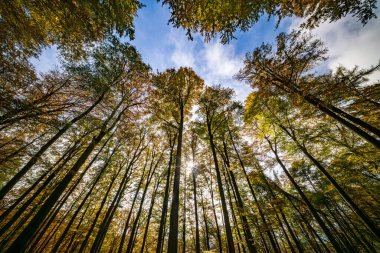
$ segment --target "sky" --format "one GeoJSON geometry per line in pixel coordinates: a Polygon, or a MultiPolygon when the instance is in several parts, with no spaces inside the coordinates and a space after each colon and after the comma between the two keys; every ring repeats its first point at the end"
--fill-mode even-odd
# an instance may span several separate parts
{"type": "MultiPolygon", "coordinates": [[[[184,30],[172,27],[168,22],[170,15],[169,9],[157,2],[147,0],[142,2],[147,6],[138,11],[138,16],[135,20],[135,39],[129,42],[137,48],[145,62],[151,66],[154,71],[163,71],[168,68],[176,68],[184,66],[193,68],[196,73],[205,80],[206,85],[220,85],[233,88],[236,93],[236,99],[243,101],[252,89],[246,84],[235,80],[234,76],[242,67],[245,54],[252,51],[263,43],[273,43],[277,35],[281,32],[288,32],[298,27],[302,20],[295,18],[288,18],[282,21],[279,27],[275,28],[276,20],[268,20],[265,16],[247,32],[239,32],[235,34],[236,39],[225,45],[221,44],[217,37],[206,44],[201,36],[195,34],[193,41],[188,40],[184,30]]],[[[324,23],[310,32],[323,41],[329,49],[329,59],[320,69],[333,69],[340,65],[350,68],[357,66],[365,68],[378,63],[380,59],[380,19],[372,19],[365,27],[353,17],[346,17],[334,23],[324,23]]],[[[52,47],[44,50],[38,59],[31,60],[38,71],[43,72],[53,69],[59,65],[56,47],[52,47]]],[[[380,80],[380,71],[371,76],[370,82],[380,80]]],[[[380,16],[380,11],[377,9],[377,16],[380,16]]]]}

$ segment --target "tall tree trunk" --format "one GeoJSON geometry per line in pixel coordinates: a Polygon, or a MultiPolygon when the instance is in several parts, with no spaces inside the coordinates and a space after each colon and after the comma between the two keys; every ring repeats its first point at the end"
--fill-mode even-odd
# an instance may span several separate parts
{"type": "MultiPolygon", "coordinates": [[[[293,240],[294,241],[299,252],[303,252],[303,249],[291,226],[290,225],[283,211],[281,206],[278,206],[277,208],[278,208],[282,218],[283,219],[287,229],[289,232],[293,240]]],[[[271,196],[275,202],[276,203],[277,203],[277,197],[275,193],[273,191],[265,175],[262,173],[261,177],[265,183],[271,196]]],[[[276,206],[277,205],[273,205],[274,209],[276,209],[276,206]]],[[[277,212],[277,210],[275,211],[277,212]]],[[[275,214],[277,215],[277,213],[275,214]]]]}
{"type": "MultiPolygon", "coordinates": [[[[272,247],[275,252],[279,252],[279,249],[277,249],[275,241],[271,233],[265,217],[260,204],[257,198],[254,190],[247,173],[243,162],[235,144],[232,134],[230,129],[228,127],[229,136],[232,143],[232,145],[237,156],[239,161],[239,163],[242,169],[249,187],[252,197],[253,195],[254,201],[255,203],[258,208],[259,214],[262,221],[264,225],[266,233],[270,241],[272,247]]],[[[232,172],[233,171],[229,172],[232,173],[232,172]]]]}
{"type": "Polygon", "coordinates": [[[124,244],[128,229],[130,220],[132,215],[133,209],[137,199],[140,189],[144,179],[145,174],[145,170],[147,163],[147,161],[146,160],[144,167],[142,175],[137,187],[136,192],[134,197],[130,209],[129,207],[129,211],[127,219],[125,224],[124,227],[120,242],[119,244],[118,253],[122,253],[123,251],[124,244]]]}
{"type": "Polygon", "coordinates": [[[118,147],[114,148],[111,154],[107,159],[102,167],[98,173],[91,187],[85,196],[67,224],[64,230],[55,245],[52,251],[57,252],[64,238],[67,234],[75,220],[80,211],[85,204],[88,199],[91,195],[96,185],[101,178],[105,170],[109,164],[113,155],[114,155],[117,149],[117,148],[118,147]]]}
{"type": "Polygon", "coordinates": [[[171,170],[173,154],[174,146],[175,143],[170,140],[169,141],[170,150],[168,167],[166,177],[166,182],[164,196],[163,205],[160,219],[160,223],[158,235],[157,240],[156,253],[161,253],[164,242],[164,228],[165,228],[167,212],[169,199],[169,190],[170,186],[171,170]]]}
{"type": "MultiPolygon", "coordinates": [[[[54,174],[56,174],[59,169],[63,167],[75,154],[75,151],[78,151],[78,145],[83,137],[82,135],[82,138],[78,139],[71,147],[67,149],[61,157],[45,172],[19,197],[9,208],[0,215],[0,220],[4,220],[12,211],[14,211],[18,204],[22,202],[44,179],[49,173],[54,174]],[[54,169],[57,165],[61,164],[58,168],[54,169]]],[[[32,195],[37,197],[38,194],[34,194],[32,195]]],[[[50,176],[46,180],[44,181],[49,180],[50,176]]],[[[0,232],[0,238],[2,233],[3,232],[0,232]]],[[[2,231],[4,227],[2,227],[1,231],[2,231]]],[[[52,180],[54,176],[53,177],[51,177],[52,180]]],[[[43,189],[42,187],[41,190],[43,189]]]]}
{"type": "Polygon", "coordinates": [[[226,144],[227,143],[223,142],[223,146],[224,154],[224,161],[226,166],[227,172],[227,177],[231,183],[233,191],[235,194],[237,200],[238,212],[242,223],[244,234],[248,248],[250,253],[255,252],[257,251],[250,228],[247,218],[245,214],[245,209],[243,201],[239,190],[236,181],[235,176],[231,169],[230,168],[230,163],[226,144]]]}
{"type": "MultiPolygon", "coordinates": [[[[10,218],[6,224],[1,227],[0,232],[0,237],[13,225],[16,223],[19,218],[28,208],[39,195],[51,181],[55,176],[55,175],[59,169],[65,165],[72,157],[72,153],[70,152],[69,152],[60,167],[56,168],[43,183],[33,194],[28,200],[24,202],[10,218]]],[[[37,186],[40,181],[42,181],[45,176],[45,174],[47,175],[49,171],[48,171],[42,175],[23,195],[18,198],[16,202],[11,205],[0,217],[0,220],[5,220],[6,217],[16,208],[17,204],[21,202],[27,195],[30,192],[37,186]]]]}
{"type": "Polygon", "coordinates": [[[176,162],[174,174],[172,198],[172,202],[170,216],[169,236],[168,243],[168,252],[173,253],[178,253],[178,232],[179,200],[181,164],[182,146],[183,131],[184,119],[184,109],[182,104],[180,108],[180,122],[178,132],[178,137],[176,155],[176,162]]]}
{"type": "Polygon", "coordinates": [[[205,226],[205,242],[206,250],[209,251],[210,249],[210,244],[209,233],[209,229],[205,209],[203,197],[203,193],[201,190],[201,202],[203,217],[204,222],[205,226]]]}
{"type": "Polygon", "coordinates": [[[95,215],[95,217],[91,224],[90,228],[87,229],[87,232],[85,236],[85,239],[82,241],[81,246],[78,252],[83,252],[83,251],[87,245],[87,243],[91,235],[99,217],[102,211],[107,199],[110,192],[112,190],[113,184],[120,173],[123,167],[121,165],[119,169],[116,173],[113,177],[112,177],[106,192],[100,204],[100,206],[95,215]]]}
{"type": "MultiPolygon", "coordinates": [[[[132,168],[135,163],[140,156],[145,147],[139,148],[142,143],[142,138],[139,144],[135,151],[133,156],[130,161],[127,167],[118,189],[103,219],[91,248],[91,252],[99,252],[100,250],[108,229],[113,218],[117,208],[123,196],[127,183],[129,180],[132,172],[132,168]]],[[[83,243],[81,247],[79,252],[81,252],[85,249],[86,245],[83,243]]],[[[91,231],[96,224],[94,220],[91,231]]]]}
{"type": "Polygon", "coordinates": [[[151,202],[147,217],[147,219],[146,223],[143,237],[142,246],[140,250],[140,253],[143,253],[145,248],[146,241],[148,233],[150,222],[153,210],[155,202],[157,191],[161,180],[159,178],[155,184],[154,190],[151,197],[151,202]]]}
{"type": "Polygon", "coordinates": [[[331,105],[327,106],[323,101],[310,95],[301,95],[305,100],[316,107],[320,110],[333,118],[363,138],[376,147],[380,149],[380,140],[377,139],[363,130],[359,127],[354,124],[356,124],[371,132],[380,137],[380,130],[362,121],[361,120],[350,115],[331,105]]]}
{"type": "Polygon", "coordinates": [[[8,250],[8,252],[20,252],[24,251],[30,240],[35,234],[37,229],[39,228],[46,216],[48,214],[74,177],[90,155],[96,146],[103,138],[107,134],[112,130],[119,119],[119,116],[109,128],[107,128],[108,123],[113,117],[117,110],[121,105],[121,101],[118,106],[114,110],[104,123],[98,135],[94,138],[66,175],[50,195],[37,213],[19,236],[17,237],[8,250]]]}
{"type": "Polygon", "coordinates": [[[153,161],[154,157],[153,155],[150,168],[148,172],[147,178],[144,189],[141,199],[139,208],[135,218],[135,221],[133,225],[130,233],[130,237],[128,243],[126,251],[126,253],[131,253],[134,245],[134,241],[135,233],[137,233],[137,226],[142,210],[146,194],[151,181],[156,170],[160,162],[162,156],[158,159],[155,165],[153,165],[153,161]]]}
{"type": "MultiPolygon", "coordinates": [[[[240,249],[241,247],[244,253],[246,253],[246,251],[241,234],[237,220],[235,213],[235,212],[231,195],[230,185],[232,185],[231,179],[226,174],[224,169],[223,171],[225,182],[227,189],[227,194],[231,211],[232,215],[232,217],[236,232],[237,232],[239,241],[238,244],[238,249],[239,253],[241,252],[240,249]],[[227,180],[228,177],[228,182],[227,180]]],[[[237,197],[235,192],[233,192],[234,198],[236,204],[238,202],[237,197]]],[[[226,170],[228,169],[227,167],[226,170]]]]}
{"type": "Polygon", "coordinates": [[[184,179],[184,190],[183,207],[183,212],[182,229],[182,253],[185,253],[186,249],[186,205],[187,197],[186,199],[187,185],[186,168],[185,166],[184,179]]]}
{"type": "MultiPolygon", "coordinates": [[[[219,253],[222,253],[223,247],[222,243],[220,230],[218,222],[218,218],[216,212],[216,208],[214,200],[214,195],[212,179],[211,171],[210,172],[210,191],[212,207],[213,214],[215,222],[216,229],[217,235],[217,239],[219,251],[219,253]]],[[[206,180],[208,183],[207,177],[206,180]]],[[[211,167],[209,168],[211,169],[211,167]]]]}
{"type": "Polygon", "coordinates": [[[193,195],[194,201],[195,219],[196,232],[195,241],[195,249],[196,253],[200,253],[201,252],[200,243],[199,224],[198,217],[198,213],[197,194],[197,190],[196,177],[196,173],[193,169],[192,177],[193,175],[193,195]]]}
{"type": "Polygon", "coordinates": [[[213,134],[211,128],[211,124],[207,119],[207,126],[209,138],[210,146],[212,152],[214,163],[217,178],[217,182],[222,205],[223,215],[225,223],[225,229],[227,238],[227,242],[228,252],[231,253],[235,253],[235,251],[233,239],[232,232],[229,219],[228,211],[227,207],[223,188],[222,183],[217,156],[216,149],[213,138],[213,134]]]}

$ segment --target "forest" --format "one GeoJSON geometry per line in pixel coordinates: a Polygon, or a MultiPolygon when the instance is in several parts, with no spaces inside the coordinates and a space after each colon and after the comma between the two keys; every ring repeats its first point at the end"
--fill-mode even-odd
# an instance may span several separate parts
{"type": "Polygon", "coordinates": [[[347,68],[342,66],[321,72],[321,68],[329,59],[329,49],[325,42],[309,33],[323,22],[334,23],[347,16],[353,17],[364,29],[369,21],[376,19],[378,1],[374,0],[305,1],[231,0],[172,0],[150,1],[126,0],[2,0],[0,7],[0,252],[90,252],[129,253],[226,252],[230,253],[283,252],[380,252],[380,80],[370,81],[370,76],[380,70],[380,54],[377,64],[367,68],[347,68]],[[186,41],[200,35],[206,43],[216,39],[223,45],[235,40],[235,33],[249,33],[261,19],[273,19],[279,24],[286,18],[298,18],[304,20],[300,29],[279,33],[274,43],[264,43],[246,52],[240,71],[233,76],[243,86],[251,87],[244,102],[238,100],[234,89],[222,84],[208,83],[190,66],[155,71],[132,44],[138,32],[134,23],[140,9],[153,4],[165,9],[171,14],[166,26],[186,31],[186,41]],[[31,60],[52,46],[58,47],[60,67],[40,74],[31,60]]]}

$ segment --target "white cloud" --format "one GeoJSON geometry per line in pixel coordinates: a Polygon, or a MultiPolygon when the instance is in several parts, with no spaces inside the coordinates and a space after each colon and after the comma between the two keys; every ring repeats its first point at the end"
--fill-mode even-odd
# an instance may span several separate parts
{"type": "Polygon", "coordinates": [[[234,75],[243,67],[243,57],[236,54],[235,49],[233,45],[226,45],[220,44],[216,39],[208,44],[205,45],[203,50],[200,51],[202,62],[203,69],[200,72],[205,80],[206,84],[211,85],[220,85],[234,89],[237,99],[243,102],[248,95],[251,91],[251,88],[247,85],[234,79],[234,75]]]}
{"type": "Polygon", "coordinates": [[[232,46],[228,45],[223,45],[217,42],[212,42],[214,43],[207,44],[204,49],[202,53],[204,54],[204,59],[207,67],[211,74],[217,76],[226,77],[230,77],[236,74],[242,66],[242,61],[235,56],[232,46]]]}
{"type": "Polygon", "coordinates": [[[221,85],[225,87],[229,87],[234,89],[236,93],[236,98],[243,102],[244,100],[251,90],[249,86],[239,82],[232,77],[243,67],[243,57],[236,54],[235,49],[233,45],[224,45],[220,43],[216,39],[208,43],[203,43],[203,38],[196,36],[193,41],[188,40],[183,31],[171,29],[171,30],[167,37],[168,38],[167,42],[170,46],[171,50],[165,50],[168,57],[164,58],[160,65],[161,66],[165,66],[165,68],[160,68],[162,71],[166,68],[183,66],[190,67],[202,78],[204,79],[207,85],[221,85]]]}
{"type": "MultiPolygon", "coordinates": [[[[353,17],[345,17],[336,22],[330,23],[326,22],[321,24],[318,28],[312,30],[312,33],[325,42],[325,43],[329,50],[329,59],[327,62],[327,68],[334,69],[339,66],[343,66],[348,68],[352,68],[356,66],[363,68],[367,68],[378,63],[380,60],[380,19],[372,19],[368,24],[364,26],[353,17]]],[[[380,71],[378,71],[370,76],[370,81],[375,81],[380,80],[380,71]]],[[[300,23],[301,23],[299,19],[295,19],[291,28],[292,29],[297,28],[300,23]]],[[[380,12],[378,11],[377,15],[379,16],[380,12]]]]}
{"type": "Polygon", "coordinates": [[[184,34],[177,30],[171,29],[169,35],[169,44],[170,44],[175,47],[170,57],[171,61],[174,63],[175,67],[190,67],[195,68],[196,64],[195,65],[194,44],[190,42],[189,42],[184,34]]]}

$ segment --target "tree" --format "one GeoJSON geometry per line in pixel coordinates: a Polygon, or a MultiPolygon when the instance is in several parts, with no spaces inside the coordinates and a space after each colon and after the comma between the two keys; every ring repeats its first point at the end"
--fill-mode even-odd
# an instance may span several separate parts
{"type": "Polygon", "coordinates": [[[182,144],[184,124],[185,118],[188,117],[195,99],[198,95],[203,86],[203,81],[190,68],[181,68],[177,70],[170,69],[158,75],[154,80],[155,92],[155,97],[158,99],[154,102],[154,106],[156,109],[155,116],[162,120],[170,126],[178,130],[175,167],[173,184],[172,201],[170,216],[170,222],[168,248],[168,252],[177,252],[178,248],[178,226],[179,204],[179,192],[182,148],[182,144]]]}
{"type": "Polygon", "coordinates": [[[270,17],[275,16],[280,20],[289,16],[306,17],[305,27],[314,27],[324,21],[334,22],[349,14],[354,16],[365,25],[371,19],[376,17],[374,11],[376,8],[376,1],[372,0],[366,0],[353,2],[349,1],[338,2],[313,0],[314,1],[300,1],[296,2],[280,1],[275,2],[269,1],[248,1],[244,0],[238,1],[228,1],[214,0],[205,2],[200,0],[194,1],[163,0],[163,5],[168,5],[171,11],[171,17],[169,21],[176,27],[181,27],[187,30],[188,35],[191,39],[191,32],[200,32],[205,38],[207,42],[218,33],[220,33],[221,43],[227,43],[234,38],[235,30],[248,31],[251,26],[258,22],[261,17],[266,14],[270,17]]]}
{"type": "Polygon", "coordinates": [[[233,240],[232,233],[224,191],[221,177],[217,155],[216,147],[214,141],[214,133],[222,123],[224,121],[223,114],[230,104],[228,103],[232,96],[232,91],[227,89],[215,88],[211,87],[207,87],[200,99],[199,104],[199,110],[202,123],[206,126],[208,139],[210,148],[211,149],[214,163],[217,179],[219,193],[221,200],[226,233],[227,238],[228,252],[235,252],[234,244],[233,240]]]}
{"type": "Polygon", "coordinates": [[[0,4],[1,25],[2,29],[0,34],[1,54],[5,54],[10,51],[18,50],[22,56],[29,56],[37,54],[43,47],[55,45],[77,53],[82,51],[84,44],[104,41],[106,37],[116,31],[119,36],[126,35],[133,39],[134,34],[134,28],[133,21],[138,9],[142,7],[141,3],[135,0],[130,0],[120,1],[116,3],[107,1],[103,2],[85,1],[70,2],[52,1],[45,3],[26,0],[5,2],[0,4]]]}
{"type": "MultiPolygon", "coordinates": [[[[331,83],[322,81],[330,74],[318,76],[308,73],[321,61],[325,60],[326,51],[321,41],[312,39],[311,35],[305,35],[298,31],[294,31],[287,35],[283,33],[277,37],[277,50],[273,51],[272,46],[265,44],[258,48],[251,54],[247,54],[245,61],[245,67],[239,72],[238,79],[245,80],[258,89],[266,96],[275,96],[286,95],[297,104],[300,99],[318,109],[359,135],[377,148],[380,148],[380,129],[375,125],[369,123],[344,110],[340,109],[335,104],[339,101],[329,98],[327,94],[313,93],[322,90],[314,87],[325,87],[331,83]]],[[[378,69],[380,64],[365,71],[361,71],[358,73],[352,72],[352,75],[340,77],[340,82],[347,82],[358,87],[359,83],[354,81],[363,81],[363,77],[378,69]]]]}

